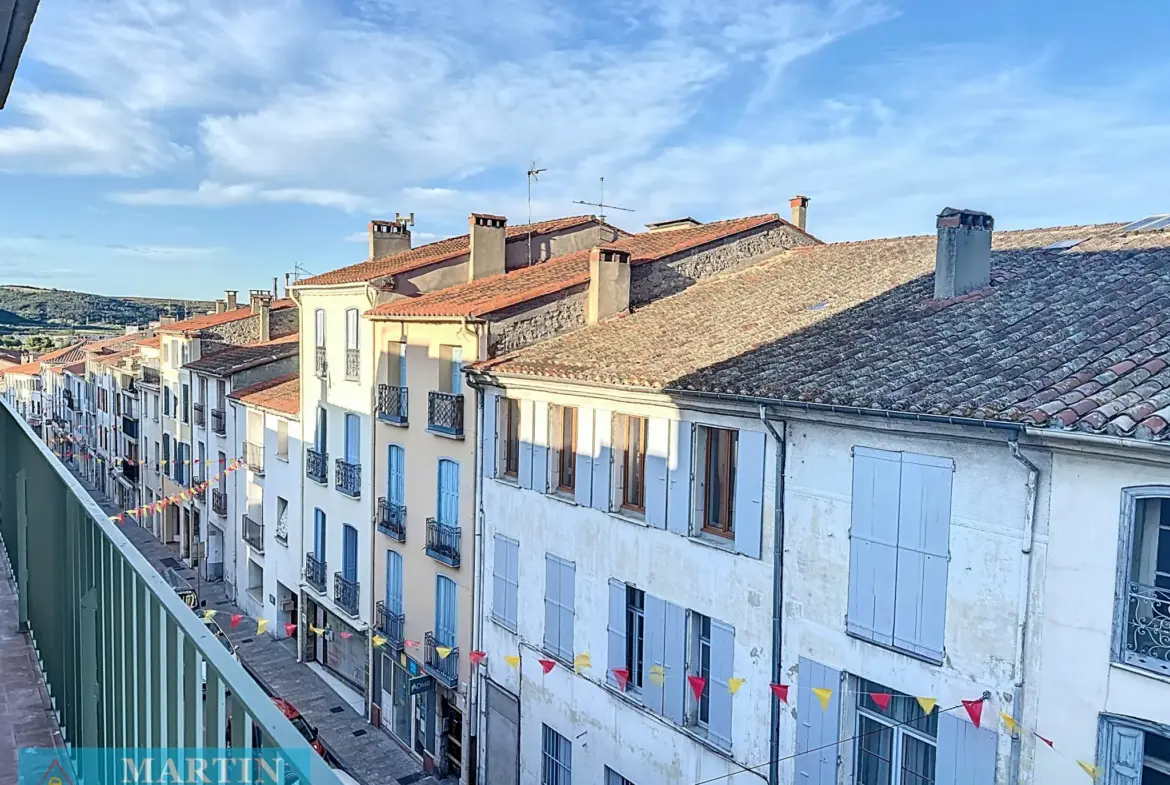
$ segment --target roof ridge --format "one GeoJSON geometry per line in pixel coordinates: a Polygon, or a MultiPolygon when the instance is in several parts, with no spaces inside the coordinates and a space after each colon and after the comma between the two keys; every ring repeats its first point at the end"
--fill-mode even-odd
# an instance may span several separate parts
{"type": "MultiPolygon", "coordinates": [[[[809,251],[819,248],[878,244],[902,240],[929,239],[936,238],[936,234],[925,233],[912,235],[903,235],[855,240],[829,241],[824,242],[820,245],[800,246],[790,249],[794,251],[809,251]]],[[[1099,224],[1079,224],[1017,229],[995,229],[992,236],[1024,234],[1025,233],[1070,231],[1080,229],[1091,229],[1106,232],[1127,225],[1117,222],[1099,224]]],[[[1140,232],[1127,232],[1126,234],[1136,234],[1140,232]]],[[[1153,230],[1158,232],[1170,230],[1153,230]]]]}

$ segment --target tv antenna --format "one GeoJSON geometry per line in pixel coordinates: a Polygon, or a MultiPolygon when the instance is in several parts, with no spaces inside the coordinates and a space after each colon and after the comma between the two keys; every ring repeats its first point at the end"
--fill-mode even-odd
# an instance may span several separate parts
{"type": "MultiPolygon", "coordinates": [[[[599,210],[598,217],[601,223],[604,223],[606,219],[605,210],[610,209],[631,212],[636,212],[632,209],[608,204],[604,203],[604,177],[599,177],[600,183],[600,191],[599,202],[595,203],[591,203],[586,201],[574,200],[573,203],[583,205],[597,207],[599,210]]],[[[602,228],[603,227],[599,226],[599,242],[601,236],[602,228]]]]}
{"type": "Polygon", "coordinates": [[[532,237],[532,185],[534,181],[538,182],[539,175],[548,170],[545,168],[537,168],[534,160],[527,172],[527,196],[528,218],[527,247],[527,256],[529,265],[533,264],[532,247],[531,243],[532,237]]]}
{"type": "Polygon", "coordinates": [[[302,275],[307,276],[312,274],[298,262],[294,264],[294,270],[293,272],[294,282],[300,282],[302,275]]]}

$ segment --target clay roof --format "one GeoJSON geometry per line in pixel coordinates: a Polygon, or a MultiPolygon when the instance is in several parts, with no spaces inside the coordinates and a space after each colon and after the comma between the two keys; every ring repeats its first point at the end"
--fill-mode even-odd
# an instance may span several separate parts
{"type": "Polygon", "coordinates": [[[117,366],[123,359],[136,355],[138,351],[137,347],[109,353],[101,355],[94,359],[101,364],[117,366]]]}
{"type": "MultiPolygon", "coordinates": [[[[156,332],[165,333],[193,333],[254,316],[250,305],[243,305],[235,309],[219,313],[204,314],[176,322],[159,326],[156,332]]],[[[292,299],[281,299],[273,301],[271,305],[271,311],[277,311],[297,306],[292,299]]]]}
{"type": "Polygon", "coordinates": [[[299,351],[299,333],[293,333],[267,342],[240,346],[234,346],[203,357],[184,366],[186,369],[218,376],[226,376],[243,370],[297,355],[299,351]]]}
{"type": "Polygon", "coordinates": [[[64,366],[64,371],[75,375],[80,376],[85,374],[85,362],[79,362],[64,366]]]}
{"type": "Polygon", "coordinates": [[[76,361],[84,358],[84,350],[86,346],[84,342],[78,342],[55,350],[42,355],[37,359],[41,362],[63,364],[76,361]]]}
{"type": "Polygon", "coordinates": [[[83,344],[81,348],[85,354],[99,354],[109,349],[113,349],[127,343],[133,342],[139,338],[137,334],[132,333],[130,334],[122,334],[83,344]]]}
{"type": "Polygon", "coordinates": [[[39,360],[19,365],[14,365],[4,369],[5,374],[11,375],[15,374],[20,375],[39,375],[41,366],[39,360]]]}
{"type": "Polygon", "coordinates": [[[782,252],[752,267],[703,282],[636,311],[475,366],[501,374],[524,374],[655,389],[700,391],[791,401],[1003,421],[1153,440],[1170,439],[1170,313],[1162,305],[1170,299],[1170,231],[1120,232],[1117,224],[1022,231],[998,231],[993,235],[992,282],[987,288],[947,301],[932,300],[935,235],[816,246],[782,252]],[[1083,240],[1071,248],[1050,248],[1053,242],[1083,240]]]}
{"type": "Polygon", "coordinates": [[[157,336],[147,338],[136,341],[136,344],[140,346],[147,347],[159,348],[161,343],[161,338],[157,336]]]}
{"type": "MultiPolygon", "coordinates": [[[[457,258],[469,252],[470,244],[469,235],[465,234],[414,248],[394,255],[366,261],[299,281],[298,286],[328,285],[365,282],[386,276],[401,273],[457,258]]],[[[536,235],[561,231],[598,221],[595,215],[580,215],[506,227],[505,231],[507,240],[517,240],[527,237],[529,233],[536,235]]],[[[616,227],[609,227],[622,234],[627,234],[616,227]]]]}
{"type": "MultiPolygon", "coordinates": [[[[376,317],[450,317],[479,316],[563,290],[588,281],[590,250],[584,250],[554,258],[541,264],[427,293],[418,297],[393,300],[368,311],[366,315],[376,317]]],[[[649,263],[746,231],[784,222],[775,213],[704,224],[691,228],[657,232],[646,232],[625,237],[605,246],[630,252],[630,265],[649,263]]]]}
{"type": "Polygon", "coordinates": [[[260,382],[230,393],[228,397],[249,406],[265,409],[295,418],[299,416],[300,402],[300,380],[299,373],[291,373],[282,376],[260,382]]]}

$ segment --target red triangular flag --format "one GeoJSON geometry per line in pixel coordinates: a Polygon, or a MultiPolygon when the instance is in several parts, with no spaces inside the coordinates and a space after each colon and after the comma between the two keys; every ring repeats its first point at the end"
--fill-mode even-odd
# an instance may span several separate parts
{"type": "Polygon", "coordinates": [[[624,668],[612,668],[612,672],[618,684],[620,690],[624,692],[626,688],[629,678],[629,671],[624,668]]]}
{"type": "Polygon", "coordinates": [[[706,685],[706,679],[700,676],[690,675],[687,678],[696,700],[700,700],[706,685]]]}
{"type": "Polygon", "coordinates": [[[789,685],[781,684],[771,684],[770,687],[777,699],[786,704],[788,703],[789,685]]]}
{"type": "Polygon", "coordinates": [[[340,635],[338,636],[345,640],[347,640],[352,637],[352,633],[344,631],[338,634],[340,635]]]}
{"type": "Polygon", "coordinates": [[[870,696],[874,703],[880,707],[883,711],[887,710],[891,699],[892,695],[888,693],[870,693],[870,696]]]}
{"type": "Polygon", "coordinates": [[[974,725],[977,729],[980,727],[981,715],[983,704],[983,698],[972,701],[962,700],[962,703],[970,717],[974,725]]]}
{"type": "Polygon", "coordinates": [[[486,652],[480,651],[472,651],[468,653],[468,658],[472,666],[477,666],[487,657],[486,652]]]}
{"type": "Polygon", "coordinates": [[[1055,748],[1054,747],[1053,741],[1034,732],[1034,735],[1046,744],[1051,748],[1055,748]]]}
{"type": "Polygon", "coordinates": [[[295,633],[298,626],[294,623],[286,623],[284,626],[286,633],[286,635],[292,637],[295,633]]]}
{"type": "Polygon", "coordinates": [[[550,672],[556,664],[555,660],[545,659],[540,659],[538,661],[542,668],[544,673],[546,674],[550,672]]]}
{"type": "Polygon", "coordinates": [[[231,614],[230,627],[234,628],[237,627],[243,618],[243,613],[231,614]]]}

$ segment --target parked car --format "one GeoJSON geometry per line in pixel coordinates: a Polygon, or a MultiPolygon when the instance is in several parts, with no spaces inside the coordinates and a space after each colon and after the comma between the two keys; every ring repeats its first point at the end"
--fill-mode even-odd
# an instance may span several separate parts
{"type": "MultiPolygon", "coordinates": [[[[272,702],[293,725],[297,730],[309,743],[311,748],[327,761],[329,760],[326,752],[318,737],[317,729],[309,723],[293,705],[284,699],[272,697],[272,702]]],[[[253,724],[253,732],[252,747],[258,749],[262,747],[262,739],[259,727],[253,724]]],[[[226,733],[229,746],[231,738],[231,719],[229,715],[226,725],[226,733]]]]}
{"type": "MultiPolygon", "coordinates": [[[[231,642],[220,626],[213,620],[204,619],[204,624],[208,629],[224,647],[235,660],[239,663],[239,658],[236,648],[231,642]]],[[[204,659],[201,663],[201,671],[204,698],[206,696],[207,663],[204,659]]],[[[225,693],[230,695],[230,690],[225,690],[225,693]]]]}

